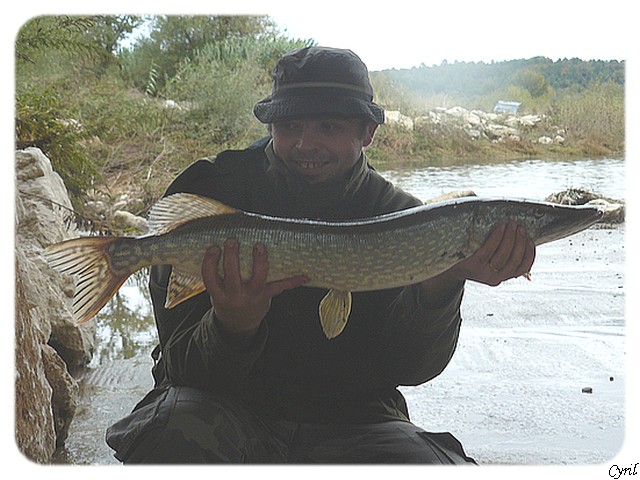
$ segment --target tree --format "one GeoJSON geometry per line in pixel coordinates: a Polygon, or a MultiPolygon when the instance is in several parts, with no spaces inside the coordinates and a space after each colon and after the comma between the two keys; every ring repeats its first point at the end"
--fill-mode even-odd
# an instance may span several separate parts
{"type": "Polygon", "coordinates": [[[89,41],[94,42],[109,54],[116,54],[122,41],[138,27],[144,22],[143,18],[139,16],[123,15],[115,16],[101,16],[95,17],[94,23],[86,32],[89,41]]]}
{"type": "Polygon", "coordinates": [[[18,33],[15,44],[16,61],[34,63],[38,53],[42,53],[48,50],[56,50],[64,52],[71,56],[79,55],[103,62],[113,60],[119,43],[139,25],[142,21],[141,17],[125,15],[119,16],[44,16],[36,17],[25,23],[18,33]]]}
{"type": "Polygon", "coordinates": [[[151,30],[149,35],[139,39],[129,53],[123,52],[129,76],[139,89],[146,90],[150,72],[155,71],[155,82],[158,89],[162,89],[169,79],[173,78],[183,64],[194,60],[199,52],[209,44],[245,37],[257,39],[274,39],[277,35],[274,23],[266,16],[155,16],[150,19],[151,30]]]}
{"type": "Polygon", "coordinates": [[[70,65],[79,65],[86,61],[92,65],[105,65],[115,59],[111,51],[98,41],[96,33],[101,32],[104,38],[118,39],[120,34],[113,34],[115,27],[123,23],[123,19],[92,16],[41,16],[28,21],[18,33],[15,44],[16,66],[16,82],[15,135],[16,147],[20,149],[30,146],[38,147],[50,158],[54,167],[64,179],[74,201],[86,190],[95,171],[80,141],[87,136],[87,129],[75,119],[65,104],[74,86],[68,72],[74,68],[63,69],[67,74],[58,79],[51,71],[52,60],[67,59],[70,65]],[[105,35],[111,29],[112,35],[105,35]]]}
{"type": "Polygon", "coordinates": [[[41,16],[33,19],[24,24],[17,36],[15,44],[16,62],[26,62],[35,63],[35,58],[37,54],[50,49],[66,51],[70,54],[97,55],[101,53],[98,45],[87,41],[84,35],[95,24],[97,17],[76,16],[41,16]]]}
{"type": "Polygon", "coordinates": [[[538,98],[550,93],[551,87],[543,74],[529,69],[519,70],[515,76],[515,84],[523,88],[529,92],[532,98],[538,98]]]}

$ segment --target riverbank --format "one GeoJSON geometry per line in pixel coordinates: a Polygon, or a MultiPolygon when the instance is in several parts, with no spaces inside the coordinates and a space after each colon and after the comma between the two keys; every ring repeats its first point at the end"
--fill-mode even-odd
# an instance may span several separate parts
{"type": "MultiPolygon", "coordinates": [[[[587,158],[594,160],[617,158],[624,159],[624,145],[577,136],[568,127],[557,124],[557,119],[545,114],[535,115],[500,114],[466,109],[458,106],[447,109],[436,108],[416,117],[408,117],[397,111],[387,111],[387,122],[379,126],[373,143],[367,150],[368,159],[377,170],[397,170],[433,168],[449,168],[462,165],[498,165],[515,161],[533,161],[541,159],[569,162],[587,158]]],[[[263,125],[254,121],[242,137],[220,145],[208,138],[186,141],[182,136],[169,133],[159,141],[153,138],[120,139],[117,145],[95,138],[85,142],[84,147],[92,158],[99,159],[108,151],[113,151],[112,157],[99,167],[95,178],[91,180],[91,187],[83,190],[80,196],[71,196],[80,215],[108,227],[117,209],[143,216],[178,174],[199,158],[212,157],[226,149],[243,149],[267,133],[263,125]]]]}

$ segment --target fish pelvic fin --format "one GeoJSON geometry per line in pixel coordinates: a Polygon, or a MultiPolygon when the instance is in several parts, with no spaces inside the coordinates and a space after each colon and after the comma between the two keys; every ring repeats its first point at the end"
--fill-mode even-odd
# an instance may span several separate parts
{"type": "Polygon", "coordinates": [[[61,242],[45,248],[44,255],[50,266],[59,272],[76,276],[76,282],[73,300],[73,313],[75,321],[80,324],[88,321],[101,310],[133,272],[133,270],[117,270],[113,268],[109,251],[111,244],[124,240],[118,237],[86,237],[61,242]]]}
{"type": "Polygon", "coordinates": [[[165,304],[165,308],[172,308],[182,302],[202,292],[206,289],[201,277],[196,277],[192,275],[185,273],[174,267],[170,276],[165,304]]]}
{"type": "Polygon", "coordinates": [[[325,335],[328,339],[333,339],[342,333],[347,323],[351,310],[352,300],[352,296],[351,292],[331,289],[321,301],[319,308],[319,314],[322,328],[325,335]]]}
{"type": "Polygon", "coordinates": [[[170,232],[176,228],[186,223],[197,219],[214,216],[239,213],[240,211],[215,200],[205,197],[188,193],[177,193],[163,198],[153,205],[149,213],[148,223],[150,234],[156,235],[170,232]]]}

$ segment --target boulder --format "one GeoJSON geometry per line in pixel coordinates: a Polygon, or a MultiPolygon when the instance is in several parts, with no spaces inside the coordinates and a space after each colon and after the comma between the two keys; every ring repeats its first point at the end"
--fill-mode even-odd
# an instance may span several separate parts
{"type": "Polygon", "coordinates": [[[533,127],[543,119],[540,115],[525,115],[518,118],[520,125],[533,127]]]}
{"type": "Polygon", "coordinates": [[[455,117],[461,117],[463,118],[467,116],[469,112],[464,108],[460,106],[455,106],[450,108],[445,111],[446,114],[455,117]]]}
{"type": "Polygon", "coordinates": [[[478,196],[473,190],[466,189],[468,190],[458,190],[445,193],[431,198],[424,201],[425,204],[429,204],[451,200],[461,198],[478,196]]]}
{"type": "Polygon", "coordinates": [[[137,216],[127,211],[119,210],[114,212],[111,223],[111,229],[115,232],[124,234],[137,235],[147,233],[149,229],[147,221],[145,218],[137,216]]]}
{"type": "Polygon", "coordinates": [[[482,125],[482,121],[480,117],[476,114],[472,112],[470,112],[465,116],[465,120],[469,125],[474,126],[478,126],[482,125]]]}
{"type": "Polygon", "coordinates": [[[56,448],[56,434],[52,406],[52,388],[46,376],[42,351],[42,346],[46,344],[46,336],[34,321],[32,314],[33,306],[27,292],[30,286],[25,282],[28,278],[27,271],[30,270],[27,259],[22,251],[16,250],[15,332],[15,440],[20,451],[30,460],[41,463],[49,462],[56,448]]]}
{"type": "Polygon", "coordinates": [[[403,114],[399,111],[389,110],[391,111],[385,111],[385,122],[390,125],[398,125],[403,128],[409,130],[414,129],[414,123],[413,119],[403,114]]]}
{"type": "Polygon", "coordinates": [[[486,125],[484,132],[486,136],[490,139],[495,141],[499,141],[512,136],[518,136],[519,133],[517,129],[504,125],[491,123],[486,125]]]}
{"type": "Polygon", "coordinates": [[[95,323],[90,322],[80,327],[74,323],[71,311],[71,300],[74,288],[72,279],[61,275],[49,268],[43,256],[43,250],[48,245],[79,234],[72,227],[73,212],[72,206],[61,178],[52,169],[49,159],[36,147],[16,152],[16,227],[15,231],[16,283],[16,440],[21,451],[31,459],[44,463],[50,461],[53,449],[64,442],[74,413],[78,387],[69,371],[85,365],[91,360],[95,342],[95,323]]]}
{"type": "Polygon", "coordinates": [[[617,224],[624,223],[625,219],[625,205],[620,202],[613,203],[601,198],[595,199],[586,204],[589,205],[598,206],[603,212],[603,217],[600,222],[606,224],[617,224]]]}
{"type": "Polygon", "coordinates": [[[599,223],[604,224],[617,224],[624,223],[625,219],[625,202],[622,200],[615,199],[601,195],[584,188],[570,188],[550,195],[545,198],[545,201],[567,205],[591,205],[598,206],[603,212],[603,216],[599,223]]]}

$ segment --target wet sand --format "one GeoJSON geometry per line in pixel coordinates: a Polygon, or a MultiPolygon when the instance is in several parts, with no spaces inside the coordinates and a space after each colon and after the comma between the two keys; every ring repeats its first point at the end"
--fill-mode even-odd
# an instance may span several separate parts
{"type": "MultiPolygon", "coordinates": [[[[463,325],[457,350],[448,368],[432,382],[416,387],[403,387],[414,422],[430,431],[450,431],[463,443],[468,454],[482,464],[598,464],[612,459],[623,444],[625,421],[625,350],[624,225],[610,229],[593,228],[569,238],[539,247],[531,281],[516,279],[494,288],[468,283],[463,308],[463,325]]],[[[117,464],[104,440],[104,431],[111,424],[127,414],[152,386],[150,348],[129,358],[110,361],[87,371],[81,381],[82,398],[65,447],[58,455],[58,462],[78,464],[117,464]]]]}
{"type": "Polygon", "coordinates": [[[625,359],[624,292],[624,226],[613,229],[590,229],[572,237],[539,247],[531,281],[516,279],[494,288],[468,282],[463,307],[463,326],[457,351],[447,369],[433,381],[417,387],[404,388],[414,421],[429,431],[450,430],[463,444],[469,454],[482,464],[593,464],[606,462],[616,455],[624,440],[625,359]]]}

